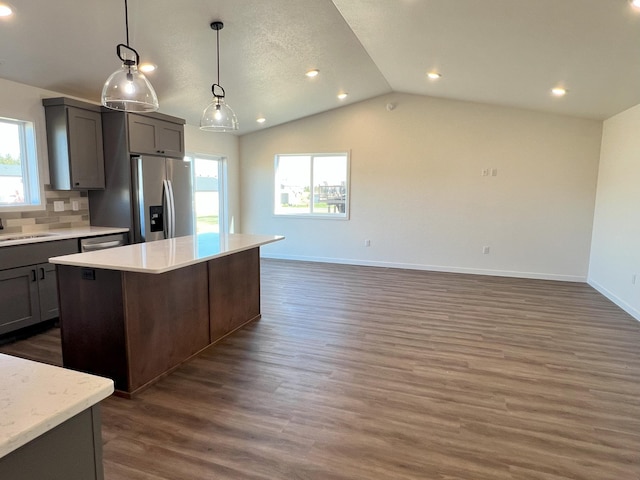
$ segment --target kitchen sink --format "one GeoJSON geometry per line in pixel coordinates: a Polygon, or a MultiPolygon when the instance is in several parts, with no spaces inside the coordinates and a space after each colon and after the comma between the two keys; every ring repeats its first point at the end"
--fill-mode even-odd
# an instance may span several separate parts
{"type": "Polygon", "coordinates": [[[43,234],[20,234],[14,235],[0,236],[0,242],[23,240],[38,238],[47,237],[55,235],[56,234],[41,233],[43,234]]]}

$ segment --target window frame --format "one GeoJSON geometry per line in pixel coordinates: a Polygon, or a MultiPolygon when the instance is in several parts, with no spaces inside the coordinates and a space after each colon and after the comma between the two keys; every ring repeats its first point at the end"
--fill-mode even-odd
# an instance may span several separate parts
{"type": "Polygon", "coordinates": [[[340,152],[293,153],[274,154],[274,167],[272,185],[272,199],[273,203],[272,208],[272,216],[279,218],[286,218],[330,220],[350,220],[350,210],[351,188],[350,183],[351,151],[342,151],[340,152]],[[279,213],[276,211],[278,187],[276,183],[278,176],[278,165],[280,157],[304,157],[306,156],[310,157],[309,168],[310,194],[313,195],[314,182],[313,181],[314,158],[319,157],[326,157],[343,156],[346,158],[345,201],[345,209],[344,213],[318,213],[313,211],[313,199],[311,199],[310,206],[310,211],[307,213],[279,213]]]}
{"type": "Polygon", "coordinates": [[[7,204],[0,203],[0,212],[43,210],[45,203],[44,185],[40,178],[40,169],[36,138],[36,126],[34,121],[29,120],[25,120],[0,116],[0,123],[17,125],[19,128],[19,135],[21,170],[21,176],[23,183],[23,193],[25,196],[25,202],[21,203],[7,204]]]}

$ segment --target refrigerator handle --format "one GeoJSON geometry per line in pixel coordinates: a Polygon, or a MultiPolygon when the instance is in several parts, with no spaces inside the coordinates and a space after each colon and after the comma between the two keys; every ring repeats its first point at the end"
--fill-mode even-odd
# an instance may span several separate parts
{"type": "Polygon", "coordinates": [[[142,167],[142,158],[138,156],[131,156],[132,174],[132,179],[134,202],[135,207],[133,215],[134,219],[134,233],[133,231],[134,242],[146,241],[146,217],[144,207],[143,178],[142,167]]]}
{"type": "Polygon", "coordinates": [[[170,204],[171,208],[170,209],[170,237],[173,238],[176,236],[176,231],[175,208],[175,201],[173,191],[173,186],[171,180],[167,180],[169,191],[170,204]]]}
{"type": "Polygon", "coordinates": [[[165,239],[170,238],[170,218],[171,202],[169,196],[169,186],[167,180],[163,180],[162,197],[163,219],[164,219],[163,226],[163,235],[165,239]]]}

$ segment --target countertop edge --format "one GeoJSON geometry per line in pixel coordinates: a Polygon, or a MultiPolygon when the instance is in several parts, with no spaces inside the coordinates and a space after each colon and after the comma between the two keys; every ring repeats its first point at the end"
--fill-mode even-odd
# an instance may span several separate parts
{"type": "Polygon", "coordinates": [[[0,230],[0,239],[4,236],[37,235],[46,234],[46,236],[24,239],[0,242],[0,248],[46,242],[106,235],[129,232],[129,228],[115,227],[101,227],[90,226],[86,227],[79,227],[67,229],[55,229],[43,231],[25,233],[5,234],[0,230]]]}
{"type": "Polygon", "coordinates": [[[51,418],[46,420],[44,419],[27,430],[14,435],[10,437],[0,444],[0,459],[32,441],[33,440],[53,429],[87,409],[92,407],[111,395],[114,391],[114,386],[113,381],[109,380],[110,384],[106,384],[101,390],[95,392],[91,395],[61,411],[57,413],[51,418]]]}
{"type": "Polygon", "coordinates": [[[0,459],[16,450],[108,397],[114,392],[114,383],[111,379],[8,355],[0,354],[3,367],[2,377],[5,388],[0,391],[0,453],[0,459]],[[61,385],[52,388],[49,384],[52,380],[61,385]],[[17,384],[23,386],[16,389],[17,384]]]}
{"type": "MultiPolygon", "coordinates": [[[[277,235],[270,238],[266,239],[226,251],[183,262],[177,265],[173,265],[163,268],[140,267],[116,265],[100,264],[89,261],[81,261],[76,258],[81,255],[86,254],[75,254],[49,258],[49,262],[53,264],[69,266],[90,268],[128,272],[152,274],[160,274],[219,258],[255,248],[282,240],[286,237],[277,235]]],[[[159,240],[155,242],[150,242],[146,245],[161,242],[168,240],[159,240]]],[[[118,248],[126,248],[132,245],[118,248]]],[[[139,246],[145,244],[135,244],[139,246]]],[[[250,235],[248,234],[239,234],[242,235],[250,235]]]]}

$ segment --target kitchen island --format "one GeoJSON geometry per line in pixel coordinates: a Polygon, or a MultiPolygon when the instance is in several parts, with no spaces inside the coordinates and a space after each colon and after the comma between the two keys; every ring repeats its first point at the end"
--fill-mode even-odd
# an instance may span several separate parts
{"type": "Polygon", "coordinates": [[[201,234],[126,246],[93,252],[51,258],[57,269],[63,361],[65,367],[109,377],[114,380],[117,394],[129,397],[141,391],[204,349],[248,323],[260,317],[260,277],[259,246],[284,239],[280,236],[236,234],[201,234]]]}
{"type": "Polygon", "coordinates": [[[98,403],[114,391],[112,380],[10,356],[0,353],[0,479],[29,480],[35,479],[62,480],[76,479],[103,480],[101,427],[98,403]]]}

